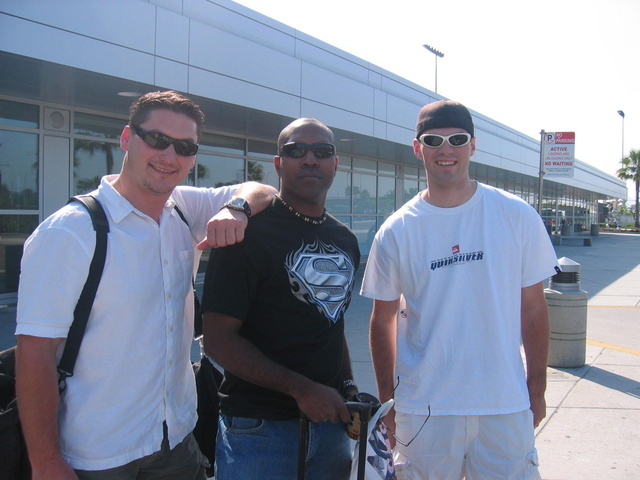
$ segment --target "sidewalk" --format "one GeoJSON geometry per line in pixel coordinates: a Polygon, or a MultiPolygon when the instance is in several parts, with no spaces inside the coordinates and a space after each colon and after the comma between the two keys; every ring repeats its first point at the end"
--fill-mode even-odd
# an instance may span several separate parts
{"type": "Polygon", "coordinates": [[[559,257],[566,256],[581,264],[581,288],[589,293],[587,323],[586,365],[579,369],[548,369],[547,418],[537,430],[537,445],[543,478],[547,480],[596,479],[640,479],[640,234],[602,234],[593,238],[593,247],[555,247],[559,257]]]}
{"type": "MultiPolygon", "coordinates": [[[[581,288],[589,293],[586,356],[586,366],[570,369],[548,368],[547,417],[536,432],[541,474],[544,480],[607,480],[640,479],[640,234],[603,233],[593,237],[592,246],[555,246],[558,258],[565,256],[581,264],[581,288]]],[[[371,311],[371,300],[355,295],[346,317],[346,331],[355,377],[361,391],[377,394],[368,345],[368,321],[371,311]]],[[[15,305],[0,306],[0,350],[14,345],[15,305]]],[[[356,287],[360,288],[361,269],[356,287]]],[[[197,347],[192,353],[197,356],[197,347]]]]}

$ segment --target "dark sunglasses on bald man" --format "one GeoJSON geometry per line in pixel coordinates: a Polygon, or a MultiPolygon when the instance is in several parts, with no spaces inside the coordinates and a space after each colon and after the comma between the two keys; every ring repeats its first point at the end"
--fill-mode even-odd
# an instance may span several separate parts
{"type": "Polygon", "coordinates": [[[327,158],[335,155],[335,146],[328,143],[321,143],[309,144],[298,142],[289,142],[282,146],[279,155],[280,157],[303,158],[310,150],[318,158],[327,158]]]}
{"type": "Polygon", "coordinates": [[[434,148],[442,146],[445,140],[453,147],[461,147],[469,143],[471,136],[469,133],[457,133],[446,136],[429,133],[421,134],[418,139],[424,146],[434,148]]]}
{"type": "Polygon", "coordinates": [[[178,155],[185,156],[192,156],[197,154],[199,146],[197,144],[187,140],[176,139],[161,133],[148,131],[138,126],[132,126],[137,136],[141,138],[145,143],[153,148],[160,150],[165,150],[173,143],[175,151],[178,155]]]}

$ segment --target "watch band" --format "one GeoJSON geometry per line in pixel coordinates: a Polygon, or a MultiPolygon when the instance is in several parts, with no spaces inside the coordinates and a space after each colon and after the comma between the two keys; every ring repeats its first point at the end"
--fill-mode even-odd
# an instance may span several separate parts
{"type": "Polygon", "coordinates": [[[234,197],[223,205],[221,209],[225,208],[242,212],[246,214],[248,218],[251,216],[251,211],[250,207],[248,203],[244,198],[238,197],[234,197]]]}
{"type": "Polygon", "coordinates": [[[355,380],[349,379],[342,381],[342,388],[354,387],[357,388],[357,386],[354,381],[355,380]]]}

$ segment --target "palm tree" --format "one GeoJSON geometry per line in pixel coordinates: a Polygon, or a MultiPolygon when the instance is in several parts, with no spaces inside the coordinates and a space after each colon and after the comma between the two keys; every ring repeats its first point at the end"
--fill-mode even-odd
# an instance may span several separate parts
{"type": "Polygon", "coordinates": [[[621,162],[622,167],[617,172],[617,176],[622,180],[635,182],[635,214],[634,212],[635,227],[640,229],[639,216],[640,176],[640,150],[632,149],[627,157],[623,158],[621,162]]]}

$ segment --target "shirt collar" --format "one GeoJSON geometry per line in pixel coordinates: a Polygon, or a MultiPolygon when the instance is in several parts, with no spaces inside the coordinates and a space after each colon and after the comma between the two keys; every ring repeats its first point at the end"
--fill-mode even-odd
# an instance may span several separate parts
{"type": "MultiPolygon", "coordinates": [[[[103,176],[101,182],[98,188],[99,199],[104,202],[113,222],[118,223],[132,213],[145,217],[147,216],[137,209],[113,187],[112,182],[119,176],[115,174],[103,176]]],[[[165,204],[164,209],[171,211],[174,207],[176,203],[171,195],[165,204]]]]}

